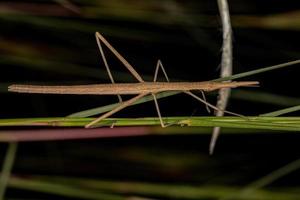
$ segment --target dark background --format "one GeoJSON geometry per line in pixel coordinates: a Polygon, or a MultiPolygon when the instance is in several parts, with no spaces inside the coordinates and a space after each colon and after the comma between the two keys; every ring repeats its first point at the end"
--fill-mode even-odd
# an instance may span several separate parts
{"type": "MultiPolygon", "coordinates": [[[[74,8],[56,1],[1,1],[0,6],[0,35],[1,95],[0,118],[60,117],[79,111],[116,102],[118,98],[109,96],[41,95],[13,94],[5,92],[8,84],[15,83],[72,84],[105,83],[109,81],[98,51],[94,35],[95,31],[101,32],[105,37],[135,68],[145,79],[152,81],[157,58],[161,59],[171,80],[200,81],[218,78],[221,56],[222,34],[216,1],[207,0],[171,1],[88,1],[72,1],[74,8]]],[[[118,180],[129,180],[172,183],[246,185],[294,160],[299,158],[299,146],[300,136],[296,133],[269,133],[265,131],[258,134],[222,134],[217,143],[215,155],[209,157],[208,150],[210,134],[200,135],[153,136],[112,139],[99,139],[76,141],[43,142],[21,143],[19,149],[13,172],[17,174],[39,174],[73,176],[118,180]],[[187,156],[192,164],[184,163],[187,156]]],[[[300,2],[273,0],[264,1],[232,0],[229,4],[232,17],[234,39],[233,44],[234,74],[299,59],[300,2]]],[[[261,92],[298,98],[299,65],[248,77],[242,80],[260,80],[260,88],[243,89],[254,93],[261,92]]],[[[178,95],[158,101],[164,116],[178,116],[207,115],[204,107],[186,95],[178,95]]],[[[289,107],[285,102],[277,103],[261,103],[259,99],[247,101],[237,92],[230,101],[228,110],[246,115],[256,115],[289,107]]],[[[137,117],[156,116],[153,101],[117,112],[116,117],[137,117]]],[[[106,49],[117,82],[135,82],[129,74],[106,49]]],[[[299,187],[299,170],[271,184],[274,188],[299,187]]],[[[214,95],[209,95],[208,100],[214,103],[216,99],[214,95]]],[[[9,190],[9,195],[16,195],[15,190],[9,190]]],[[[7,144],[2,144],[2,153],[7,144]]],[[[37,194],[26,193],[29,197],[37,194]]],[[[295,117],[300,113],[292,113],[295,117]]]]}

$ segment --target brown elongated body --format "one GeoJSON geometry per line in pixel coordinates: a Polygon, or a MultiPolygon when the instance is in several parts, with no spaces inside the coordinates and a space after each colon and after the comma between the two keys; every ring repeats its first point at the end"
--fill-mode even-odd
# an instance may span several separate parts
{"type": "MultiPolygon", "coordinates": [[[[189,95],[211,108],[217,110],[219,109],[206,101],[203,91],[211,91],[223,88],[233,88],[243,86],[254,86],[260,84],[256,81],[238,82],[215,82],[211,81],[197,82],[169,82],[169,79],[160,60],[157,61],[153,82],[145,82],[139,74],[133,67],[99,32],[96,32],[95,34],[98,47],[104,64],[112,83],[110,84],[73,85],[57,86],[26,85],[15,84],[8,87],[8,91],[12,92],[27,93],[57,94],[94,95],[118,95],[120,103],[113,109],[103,114],[99,117],[86,125],[84,126],[87,128],[91,128],[100,121],[131,105],[140,99],[147,95],[152,95],[162,128],[168,126],[163,121],[156,96],[157,93],[168,91],[179,91],[189,95]],[[139,82],[137,83],[115,83],[112,75],[105,55],[103,49],[102,44],[105,45],[139,82]],[[167,81],[168,82],[157,82],[158,69],[161,69],[167,81]],[[123,94],[136,95],[133,98],[123,101],[120,95],[125,95],[123,94]],[[200,90],[202,93],[203,99],[192,93],[193,90],[200,90]]],[[[241,115],[227,111],[224,112],[238,116],[242,116],[241,115]]]]}
{"type": "Polygon", "coordinates": [[[130,94],[153,93],[157,93],[165,91],[189,91],[194,90],[211,91],[216,90],[222,88],[233,88],[243,86],[251,86],[258,85],[258,81],[236,82],[217,82],[206,81],[202,82],[151,82],[129,83],[101,84],[80,85],[60,86],[52,86],[30,85],[13,85],[9,86],[8,91],[14,92],[25,93],[33,93],[56,94],[75,94],[82,95],[86,94],[93,95],[103,95],[130,94]]]}

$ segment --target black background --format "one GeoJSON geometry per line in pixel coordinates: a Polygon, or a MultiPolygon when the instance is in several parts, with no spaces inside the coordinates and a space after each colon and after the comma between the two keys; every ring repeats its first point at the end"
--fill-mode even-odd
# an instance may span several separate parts
{"type": "MultiPolygon", "coordinates": [[[[27,11],[23,14],[8,14],[2,11],[0,19],[1,91],[0,118],[60,117],[83,110],[116,102],[118,98],[109,96],[45,95],[14,94],[5,92],[8,84],[15,83],[33,83],[68,84],[105,83],[109,81],[104,69],[96,44],[94,32],[100,31],[112,45],[121,52],[142,76],[153,77],[156,60],[161,59],[171,80],[201,81],[218,78],[221,57],[222,35],[217,4],[212,0],[176,2],[188,17],[185,22],[179,21],[175,15],[172,21],[168,22],[170,13],[164,11],[158,6],[151,19],[130,20],[125,18],[99,17],[85,17],[67,10],[68,16],[48,15],[27,11]],[[41,25],[24,22],[27,15],[41,18],[68,21],[75,21],[88,25],[94,25],[98,29],[81,30],[81,27],[62,28],[55,23],[51,26],[41,25]],[[27,57],[31,60],[38,59],[53,62],[53,69],[40,67],[32,68],[14,58],[27,57]],[[67,64],[84,65],[86,73],[77,72],[69,68],[67,64]],[[204,22],[193,16],[209,15],[210,19],[204,22]],[[166,15],[165,19],[156,20],[155,15],[160,16],[166,15]],[[65,63],[65,70],[54,63],[65,63]]],[[[208,150],[210,134],[199,135],[152,136],[125,138],[99,139],[76,141],[62,141],[21,143],[13,171],[17,174],[40,174],[74,176],[122,180],[131,180],[157,182],[196,183],[205,183],[235,185],[245,185],[299,158],[299,134],[286,132],[269,133],[265,131],[257,134],[222,134],[217,143],[215,155],[209,157],[208,150]],[[187,156],[199,157],[198,163],[181,168],[171,163],[165,166],[140,159],[145,155],[154,156],[161,155],[161,159],[175,158],[179,160],[187,156]]],[[[294,60],[299,59],[299,22],[290,28],[272,28],[256,26],[233,26],[234,42],[233,40],[234,74],[294,60]]],[[[260,88],[248,88],[247,91],[258,91],[299,98],[299,64],[289,67],[249,77],[242,80],[256,80],[261,82],[260,88]]],[[[240,15],[264,16],[299,10],[300,2],[291,0],[287,1],[273,0],[264,1],[235,0],[229,1],[232,17],[240,15]]],[[[205,107],[186,95],[178,95],[158,101],[164,116],[176,116],[207,115],[205,107]]],[[[284,106],[240,100],[233,97],[230,101],[228,110],[246,115],[256,115],[285,108],[284,106]]],[[[116,117],[141,117],[156,116],[153,101],[117,112],[116,117]]],[[[129,74],[106,49],[109,61],[114,71],[128,73],[128,77],[114,74],[118,82],[135,82],[129,74]]],[[[299,186],[299,170],[273,183],[273,187],[299,186]]],[[[41,2],[25,1],[39,5],[56,3],[45,1],[41,2]]],[[[211,103],[216,101],[215,96],[209,94],[208,99],[211,103]]],[[[138,5],[139,1],[122,1],[128,4],[138,5]]],[[[74,1],[78,7],[85,6],[82,1],[74,1]]],[[[8,195],[16,195],[15,190],[10,190],[8,195]]],[[[1,150],[5,151],[6,144],[1,144],[1,150]]],[[[158,4],[169,3],[157,1],[158,4]]],[[[300,113],[292,113],[295,117],[300,113]]],[[[29,196],[37,194],[25,193],[29,196]]]]}

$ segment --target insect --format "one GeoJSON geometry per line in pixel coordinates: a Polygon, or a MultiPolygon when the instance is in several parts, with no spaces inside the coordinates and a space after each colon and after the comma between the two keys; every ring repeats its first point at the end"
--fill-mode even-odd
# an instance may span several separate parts
{"type": "MultiPolygon", "coordinates": [[[[256,81],[234,82],[214,82],[210,81],[196,82],[170,82],[166,72],[160,60],[157,61],[153,82],[145,82],[143,79],[130,63],[98,32],[95,33],[95,34],[98,47],[103,61],[110,79],[112,83],[108,84],[70,85],[72,86],[52,86],[30,85],[19,85],[17,84],[8,86],[8,91],[23,93],[34,93],[57,94],[100,95],[117,95],[120,102],[120,104],[112,110],[105,113],[85,126],[87,128],[95,127],[95,124],[132,104],[136,101],[147,95],[152,95],[160,122],[161,126],[165,128],[169,124],[165,124],[162,118],[156,95],[161,92],[170,91],[176,91],[183,92],[191,96],[214,110],[218,110],[219,109],[205,100],[204,92],[216,90],[223,88],[233,88],[243,86],[254,86],[260,83],[256,81]],[[103,50],[102,43],[107,47],[138,81],[138,83],[115,83],[114,79],[111,73],[110,68],[103,50]],[[157,77],[159,69],[161,69],[167,81],[168,82],[158,82],[157,77]],[[137,95],[128,100],[123,101],[120,95],[137,95]],[[200,98],[191,91],[200,91],[204,97],[200,98]]],[[[227,111],[224,112],[235,115],[241,116],[241,115],[227,111]]]]}

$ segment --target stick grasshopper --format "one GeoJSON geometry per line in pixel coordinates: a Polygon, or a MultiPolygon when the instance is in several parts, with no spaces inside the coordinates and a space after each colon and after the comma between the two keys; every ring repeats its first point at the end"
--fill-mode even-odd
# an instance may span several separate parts
{"type": "MultiPolygon", "coordinates": [[[[7,91],[23,93],[34,93],[57,94],[75,94],[82,95],[86,94],[93,95],[117,95],[119,99],[120,103],[117,107],[99,117],[85,126],[87,128],[95,127],[95,124],[132,104],[139,99],[147,95],[152,95],[160,122],[161,126],[164,127],[169,126],[163,122],[159,106],[157,101],[156,94],[165,91],[181,91],[191,96],[214,110],[219,110],[215,106],[209,103],[205,99],[204,92],[216,90],[223,88],[233,88],[243,86],[254,86],[260,84],[256,81],[236,82],[214,82],[210,81],[196,82],[170,82],[166,72],[160,60],[157,61],[153,82],[145,82],[134,68],[99,32],[96,32],[95,34],[98,47],[103,61],[112,84],[97,84],[83,85],[61,86],[51,86],[29,85],[10,85],[7,91]],[[103,50],[102,43],[107,47],[138,81],[138,83],[115,83],[114,79],[112,75],[106,58],[103,50]],[[168,82],[157,82],[157,76],[160,67],[167,81],[168,82]],[[137,95],[128,100],[123,101],[120,95],[137,95]],[[202,92],[203,97],[201,98],[190,91],[196,91],[194,90],[202,92]]],[[[241,115],[227,111],[223,111],[227,113],[239,116],[241,115]]]]}

